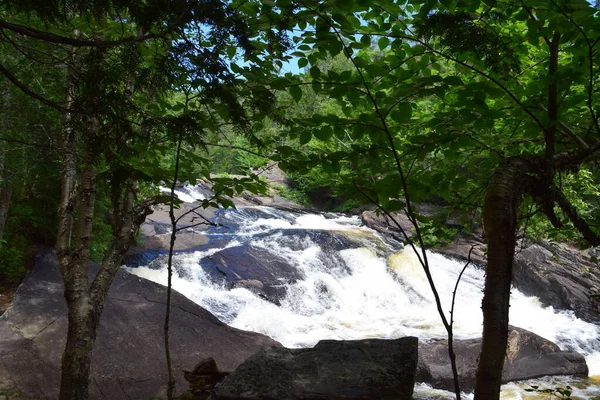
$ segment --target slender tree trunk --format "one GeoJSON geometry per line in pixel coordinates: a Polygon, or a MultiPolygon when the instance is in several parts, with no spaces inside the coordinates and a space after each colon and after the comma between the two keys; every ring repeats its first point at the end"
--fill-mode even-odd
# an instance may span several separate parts
{"type": "MultiPolygon", "coordinates": [[[[6,143],[0,145],[0,247],[2,247],[2,240],[9,209],[12,192],[12,186],[8,178],[7,167],[7,158],[8,152],[6,148],[6,143]]],[[[3,115],[0,115],[0,133],[4,133],[8,128],[6,121],[10,107],[10,90],[8,90],[2,95],[3,104],[0,108],[3,115]]]]}
{"type": "Polygon", "coordinates": [[[174,204],[175,190],[179,174],[181,148],[183,139],[184,138],[180,132],[177,145],[174,176],[171,187],[170,196],[169,213],[172,230],[170,240],[168,259],[168,280],[167,289],[166,310],[164,324],[164,336],[165,354],[168,374],[167,391],[167,399],[172,400],[175,387],[175,379],[173,373],[172,362],[170,350],[169,336],[172,293],[172,278],[173,268],[172,270],[174,248],[177,235],[177,221],[174,212],[175,205],[174,204]]]}
{"type": "MultiPolygon", "coordinates": [[[[77,172],[76,143],[75,134],[73,126],[73,115],[68,112],[64,112],[62,118],[62,130],[60,138],[60,150],[62,161],[61,169],[62,174],[61,189],[57,215],[58,219],[58,228],[56,244],[57,256],[59,261],[59,265],[68,265],[71,251],[71,236],[73,224],[73,214],[75,202],[75,192],[77,172]]],[[[65,100],[65,108],[71,109],[74,103],[75,89],[75,79],[71,67],[67,67],[68,71],[67,76],[67,92],[65,100]]]]}
{"type": "Polygon", "coordinates": [[[12,188],[8,180],[5,175],[4,170],[4,165],[5,161],[3,155],[0,153],[0,216],[0,247],[2,247],[2,242],[3,234],[8,214],[12,192],[12,188]]]}
{"type": "Polygon", "coordinates": [[[488,247],[484,296],[482,304],[483,316],[483,343],[476,377],[475,400],[498,400],[500,396],[500,389],[508,336],[510,288],[512,279],[512,271],[516,241],[517,211],[526,186],[528,166],[524,160],[517,158],[510,158],[501,164],[494,173],[487,189],[484,204],[483,218],[488,247]]]}
{"type": "MultiPolygon", "coordinates": [[[[89,157],[85,159],[86,164],[83,171],[78,175],[78,147],[72,113],[65,112],[63,116],[63,129],[61,137],[62,175],[61,193],[58,210],[58,228],[56,246],[58,262],[64,286],[64,294],[68,311],[68,333],[61,365],[61,381],[59,399],[64,400],[86,400],[88,396],[88,384],[92,350],[95,340],[95,333],[99,314],[95,312],[91,302],[87,269],[94,211],[96,186],[94,169],[89,157]]],[[[72,68],[68,66],[66,105],[71,109],[75,100],[75,78],[72,68]]],[[[86,134],[94,134],[99,127],[99,121],[94,117],[85,121],[87,130],[86,134]]]]}
{"type": "Polygon", "coordinates": [[[134,206],[134,189],[131,182],[124,195],[122,219],[118,231],[113,238],[103,259],[100,268],[91,285],[88,280],[87,267],[89,256],[89,243],[91,239],[95,186],[95,172],[90,169],[82,172],[77,204],[77,218],[74,229],[74,245],[69,257],[63,258],[69,263],[60,265],[65,287],[65,294],[69,315],[69,330],[62,362],[62,370],[60,400],[86,400],[88,396],[88,386],[92,352],[96,337],[96,331],[103,309],[105,299],[124,256],[135,239],[136,231],[147,215],[152,212],[151,207],[156,201],[147,201],[134,206]]]}

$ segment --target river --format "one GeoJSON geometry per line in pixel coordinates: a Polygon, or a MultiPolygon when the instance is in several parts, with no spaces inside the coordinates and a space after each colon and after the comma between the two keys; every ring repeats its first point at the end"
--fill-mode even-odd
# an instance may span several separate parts
{"type": "MultiPolygon", "coordinates": [[[[288,347],[309,347],[324,339],[398,338],[404,336],[417,336],[421,340],[446,337],[422,268],[411,249],[404,249],[361,224],[359,217],[331,213],[317,214],[285,211],[258,206],[218,212],[217,221],[221,226],[202,232],[212,240],[213,245],[199,251],[177,254],[173,288],[211,312],[222,321],[234,327],[267,335],[288,347]],[[285,293],[277,305],[245,288],[233,288],[206,271],[202,264],[222,250],[247,245],[269,253],[297,268],[300,278],[294,282],[280,281],[285,293]],[[321,242],[310,232],[323,231],[348,238],[353,245],[341,248],[321,242]]],[[[569,385],[573,387],[573,399],[600,399],[600,327],[578,319],[572,313],[542,306],[537,297],[528,297],[513,288],[511,299],[510,323],[533,332],[556,343],[564,350],[578,351],[585,356],[590,370],[590,379],[556,377],[503,385],[503,400],[521,400],[549,398],[523,391],[533,384],[552,387],[569,385]]],[[[458,339],[479,337],[481,333],[482,319],[480,308],[484,275],[478,266],[469,266],[460,282],[456,299],[455,335],[458,339]]],[[[428,252],[432,273],[443,303],[448,311],[454,285],[464,264],[435,253],[428,252]]],[[[159,260],[146,265],[128,269],[135,275],[166,285],[166,265],[159,260]]],[[[453,398],[450,393],[417,384],[414,399],[440,399],[453,398]]],[[[180,193],[182,200],[193,200],[192,196],[180,193]]]]}

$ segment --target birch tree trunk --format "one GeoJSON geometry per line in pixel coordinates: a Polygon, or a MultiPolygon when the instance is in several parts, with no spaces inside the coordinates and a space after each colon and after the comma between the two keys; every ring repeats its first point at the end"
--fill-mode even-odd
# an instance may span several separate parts
{"type": "Polygon", "coordinates": [[[68,334],[62,361],[61,385],[59,398],[63,400],[72,399],[88,399],[88,383],[92,352],[96,334],[96,328],[99,316],[93,309],[90,296],[87,268],[93,223],[95,196],[95,173],[91,166],[81,173],[81,182],[77,191],[76,220],[74,228],[74,248],[68,250],[69,256],[63,258],[60,267],[64,285],[64,293],[68,309],[68,334]]]}
{"type": "MultiPolygon", "coordinates": [[[[61,140],[62,172],[61,193],[58,211],[58,229],[56,245],[57,256],[64,287],[64,294],[68,311],[68,334],[61,364],[61,381],[59,399],[64,400],[87,399],[89,375],[96,328],[99,316],[95,314],[91,303],[87,268],[93,223],[96,187],[94,166],[90,157],[85,157],[83,170],[79,174],[78,151],[78,136],[74,127],[74,116],[66,111],[63,115],[63,128],[61,140]]],[[[73,70],[69,67],[67,82],[66,108],[71,109],[75,102],[76,85],[73,70]]],[[[99,122],[96,116],[83,121],[87,130],[79,139],[84,142],[86,136],[98,134],[99,122]]]]}

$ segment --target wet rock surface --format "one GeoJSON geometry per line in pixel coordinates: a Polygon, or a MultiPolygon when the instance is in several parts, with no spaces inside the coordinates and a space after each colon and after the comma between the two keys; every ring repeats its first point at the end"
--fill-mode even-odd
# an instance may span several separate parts
{"type": "Polygon", "coordinates": [[[271,399],[301,400],[320,399],[387,399],[392,400],[411,399],[413,391],[415,371],[417,363],[417,338],[408,337],[394,340],[371,339],[351,341],[323,340],[311,349],[266,348],[245,361],[220,384],[215,389],[215,399],[220,400],[248,400],[271,399]]]}
{"type": "Polygon", "coordinates": [[[405,214],[400,212],[394,212],[389,216],[385,214],[378,214],[372,211],[364,211],[361,215],[361,220],[364,225],[379,232],[392,237],[396,240],[403,243],[406,241],[403,231],[406,235],[410,237],[414,235],[414,227],[405,214]]]}
{"type": "Polygon", "coordinates": [[[207,272],[217,281],[222,281],[231,288],[244,287],[277,304],[285,296],[287,284],[295,282],[303,277],[297,267],[291,264],[286,260],[262,248],[247,244],[240,246],[227,248],[200,260],[203,269],[207,272]]]}
{"type": "Polygon", "coordinates": [[[583,252],[570,248],[565,245],[545,241],[537,244],[533,244],[517,252],[513,269],[514,273],[513,283],[515,287],[527,295],[538,297],[544,306],[551,306],[557,309],[572,310],[578,318],[596,324],[600,323],[600,299],[593,299],[591,295],[600,293],[600,268],[598,262],[593,262],[589,255],[583,252]]]}
{"type": "MultiPolygon", "coordinates": [[[[361,215],[361,220],[364,225],[385,235],[388,239],[391,238],[401,243],[407,243],[405,234],[409,237],[413,237],[415,233],[414,227],[404,212],[396,212],[389,215],[382,214],[378,215],[374,212],[370,211],[364,211],[361,215]]],[[[473,236],[465,237],[461,236],[443,248],[430,249],[433,251],[440,253],[452,258],[463,260],[465,261],[469,259],[477,265],[482,265],[486,263],[486,245],[480,237],[473,236]]],[[[426,207],[421,207],[423,212],[430,215],[434,212],[426,207]]],[[[448,226],[457,226],[453,220],[448,220],[448,226]]]]}
{"type": "MultiPolygon", "coordinates": [[[[167,378],[164,362],[163,331],[165,288],[121,270],[116,277],[109,293],[99,325],[93,354],[90,391],[90,399],[144,399],[165,395],[167,378]]],[[[33,270],[20,287],[12,305],[0,319],[0,391],[23,393],[24,397],[56,399],[58,395],[60,363],[67,331],[66,306],[63,297],[63,290],[55,256],[52,251],[47,251],[38,257],[33,270]]],[[[178,392],[187,389],[181,370],[191,368],[201,359],[212,356],[224,370],[232,370],[248,357],[266,345],[279,345],[275,341],[263,335],[231,328],[216,319],[212,314],[175,292],[173,296],[171,327],[171,347],[178,392]]]]}
{"type": "MultiPolygon", "coordinates": [[[[132,266],[144,265],[168,252],[170,245],[172,227],[169,215],[169,207],[165,205],[160,205],[154,208],[153,214],[149,215],[140,228],[139,242],[132,246],[128,253],[125,261],[127,265],[132,266]]],[[[198,208],[198,203],[182,203],[175,211],[175,217],[178,218],[187,213],[179,222],[177,226],[181,231],[177,234],[174,248],[176,252],[200,250],[208,246],[209,239],[204,233],[211,225],[211,221],[215,216],[216,210],[211,208],[207,209],[198,208]]]]}
{"type": "MultiPolygon", "coordinates": [[[[526,330],[512,326],[509,333],[508,346],[503,373],[503,382],[508,382],[557,375],[571,375],[584,377],[588,376],[588,368],[584,357],[578,353],[563,351],[554,343],[526,330]]],[[[451,368],[448,357],[447,340],[419,342],[419,361],[416,380],[430,384],[435,388],[452,391],[454,386],[451,368]]],[[[481,339],[454,340],[454,346],[457,359],[457,367],[462,391],[472,391],[475,386],[475,377],[481,345],[481,339]]]]}

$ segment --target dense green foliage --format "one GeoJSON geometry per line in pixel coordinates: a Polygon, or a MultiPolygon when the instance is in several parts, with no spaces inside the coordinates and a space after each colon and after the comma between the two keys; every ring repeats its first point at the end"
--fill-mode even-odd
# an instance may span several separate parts
{"type": "MultiPolygon", "coordinates": [[[[0,275],[15,275],[28,247],[35,242],[52,243],[56,228],[56,207],[59,191],[57,180],[63,172],[60,165],[66,114],[70,128],[77,132],[78,162],[82,170],[91,163],[101,184],[98,191],[91,250],[91,258],[99,262],[111,240],[110,220],[115,214],[111,203],[134,179],[138,200],[159,194],[149,188],[172,179],[173,144],[181,134],[185,139],[180,180],[210,179],[211,171],[243,172],[243,168],[260,166],[262,162],[242,152],[231,154],[231,167],[222,162],[212,163],[202,151],[210,134],[217,135],[224,129],[240,133],[233,139],[238,147],[246,148],[254,138],[251,121],[264,119],[272,103],[266,90],[257,78],[252,86],[241,87],[227,60],[237,58],[245,60],[245,71],[261,70],[266,80],[264,65],[271,65],[284,46],[275,28],[287,24],[284,20],[272,24],[271,29],[251,30],[241,20],[243,14],[249,23],[260,10],[248,3],[243,13],[234,7],[215,1],[188,4],[183,10],[180,3],[167,1],[150,5],[134,2],[5,2],[0,10],[4,30],[0,45],[2,52],[0,66],[5,79],[1,81],[2,111],[0,183],[11,185],[12,195],[2,249],[0,275]],[[90,123],[98,124],[92,132],[90,123]]],[[[221,179],[219,195],[247,189],[260,190],[263,184],[252,178],[221,179]]],[[[229,204],[228,200],[218,196],[209,202],[229,204]]]]}
{"type": "Polygon", "coordinates": [[[0,183],[9,184],[12,192],[4,234],[0,236],[0,282],[6,279],[19,279],[32,252],[32,243],[51,244],[55,235],[56,227],[56,210],[59,188],[56,184],[59,174],[57,164],[54,143],[47,143],[47,138],[57,130],[56,113],[23,95],[15,88],[5,85],[0,92],[2,115],[0,125],[0,183]]]}
{"type": "MultiPolygon", "coordinates": [[[[496,167],[508,158],[518,156],[544,156],[550,143],[552,154],[573,153],[582,148],[594,149],[597,142],[596,107],[597,20],[595,12],[586,1],[537,2],[412,2],[404,8],[394,2],[360,3],[323,3],[298,13],[299,26],[313,26],[296,38],[298,63],[306,72],[300,76],[287,75],[272,84],[290,93],[282,98],[287,124],[281,129],[288,139],[275,158],[293,177],[300,176],[300,187],[306,191],[323,186],[331,188],[336,195],[360,192],[359,200],[379,204],[390,212],[405,207],[405,194],[414,202],[431,202],[448,205],[454,212],[462,210],[476,217],[480,211],[487,183],[496,167]],[[553,30],[559,31],[556,72],[549,71],[548,48],[553,30]],[[549,115],[549,85],[561,95],[557,115],[549,115]],[[406,194],[402,181],[405,174],[406,194]]],[[[592,165],[577,172],[578,166],[569,166],[555,175],[554,183],[592,226],[598,225],[597,169],[592,165]]],[[[559,238],[582,242],[581,234],[555,206],[560,222],[553,229],[544,214],[549,211],[543,194],[536,194],[524,203],[521,226],[537,239],[545,232],[559,238]]]]}

